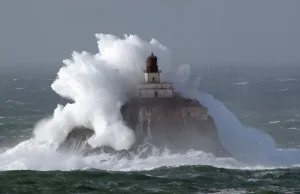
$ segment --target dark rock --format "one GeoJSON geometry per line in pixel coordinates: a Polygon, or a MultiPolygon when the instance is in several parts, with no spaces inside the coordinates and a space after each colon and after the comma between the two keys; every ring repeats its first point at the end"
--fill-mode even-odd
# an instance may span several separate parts
{"type": "Polygon", "coordinates": [[[94,134],[93,130],[82,127],[77,127],[72,130],[66,139],[58,149],[62,151],[73,150],[85,154],[95,154],[101,152],[119,155],[121,157],[132,158],[132,154],[137,154],[141,157],[147,157],[153,150],[160,151],[167,149],[172,152],[185,152],[192,149],[195,150],[201,150],[205,152],[212,153],[217,156],[230,156],[220,143],[216,127],[214,123],[213,118],[207,115],[207,109],[196,101],[179,97],[175,98],[170,98],[138,99],[134,99],[122,106],[121,111],[124,121],[134,132],[137,138],[133,146],[128,150],[117,151],[110,147],[92,148],[86,143],[87,139],[94,134]]]}

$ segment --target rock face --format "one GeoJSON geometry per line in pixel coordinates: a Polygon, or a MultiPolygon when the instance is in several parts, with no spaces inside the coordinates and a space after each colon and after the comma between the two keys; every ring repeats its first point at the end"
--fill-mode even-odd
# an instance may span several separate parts
{"type": "MultiPolygon", "coordinates": [[[[212,153],[217,156],[230,156],[228,152],[224,149],[219,140],[217,130],[212,117],[207,115],[207,109],[200,104],[195,100],[185,99],[181,97],[175,97],[171,98],[137,98],[130,101],[121,108],[121,112],[125,123],[135,132],[136,137],[136,141],[129,151],[134,152],[138,152],[148,146],[152,146],[162,150],[166,148],[172,152],[185,152],[192,149],[195,150],[201,150],[208,153],[212,153]]],[[[82,127],[74,129],[68,136],[65,142],[61,145],[59,149],[70,149],[70,148],[74,141],[82,143],[76,144],[87,150],[94,152],[100,150],[108,152],[116,152],[111,148],[103,148],[91,149],[85,142],[89,137],[93,135],[93,131],[82,127]]]]}
{"type": "Polygon", "coordinates": [[[217,130],[212,117],[207,115],[207,109],[200,104],[195,100],[186,99],[179,97],[172,98],[148,98],[134,99],[127,103],[121,110],[124,120],[129,127],[133,129],[136,135],[136,142],[134,146],[137,146],[147,142],[161,148],[166,148],[173,152],[184,152],[191,149],[200,150],[220,156],[229,156],[228,152],[224,149],[219,140],[217,130]]]}

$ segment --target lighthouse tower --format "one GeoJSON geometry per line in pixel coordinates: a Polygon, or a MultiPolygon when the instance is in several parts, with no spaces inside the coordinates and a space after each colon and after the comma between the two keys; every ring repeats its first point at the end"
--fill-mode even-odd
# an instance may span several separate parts
{"type": "Polygon", "coordinates": [[[158,61],[156,56],[152,53],[151,54],[148,58],[147,56],[146,65],[146,69],[144,72],[145,78],[144,82],[140,83],[138,89],[138,96],[141,98],[168,98],[173,97],[173,83],[161,82],[160,76],[161,72],[158,67],[158,61]]]}
{"type": "Polygon", "coordinates": [[[147,58],[146,63],[146,70],[144,70],[145,76],[145,81],[148,83],[159,83],[160,81],[160,75],[161,71],[158,68],[157,61],[157,57],[151,53],[151,55],[147,58]]]}

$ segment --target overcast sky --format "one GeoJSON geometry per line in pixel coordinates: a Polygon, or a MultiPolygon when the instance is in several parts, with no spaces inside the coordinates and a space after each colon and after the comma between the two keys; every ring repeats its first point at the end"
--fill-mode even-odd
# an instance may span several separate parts
{"type": "Polygon", "coordinates": [[[85,1],[79,0],[53,0],[49,1],[33,0],[0,0],[0,61],[5,62],[58,62],[70,57],[73,50],[80,51],[86,50],[95,53],[97,48],[95,36],[96,33],[109,33],[120,36],[124,34],[135,34],[146,40],[155,38],[172,50],[173,59],[181,62],[194,63],[198,61],[268,61],[285,60],[300,61],[300,0],[191,0],[89,0],[85,1]]]}

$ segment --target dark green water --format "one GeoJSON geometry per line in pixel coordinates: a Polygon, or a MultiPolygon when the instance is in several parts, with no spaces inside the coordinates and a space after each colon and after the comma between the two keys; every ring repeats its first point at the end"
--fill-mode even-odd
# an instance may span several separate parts
{"type": "Polygon", "coordinates": [[[232,170],[207,166],[183,166],[174,168],[161,168],[150,171],[130,172],[114,172],[94,170],[65,172],[57,171],[40,172],[36,171],[12,171],[0,173],[1,183],[1,193],[99,193],[215,193],[217,192],[230,193],[297,193],[300,189],[300,171],[298,168],[288,169],[262,170],[232,170]]]}
{"type": "MultiPolygon", "coordinates": [[[[163,162],[164,156],[153,159],[151,164],[148,160],[140,161],[127,161],[127,166],[137,167],[130,170],[114,170],[114,166],[124,161],[112,160],[110,164],[114,171],[110,170],[107,163],[106,168],[90,169],[86,166],[80,170],[72,171],[67,168],[69,164],[67,160],[56,157],[45,157],[48,153],[38,154],[32,158],[28,156],[34,154],[35,150],[17,150],[11,149],[21,142],[32,138],[32,128],[37,121],[46,116],[51,115],[57,104],[66,102],[52,92],[50,86],[58,69],[47,70],[35,68],[30,70],[26,69],[15,69],[8,67],[0,72],[0,188],[0,193],[296,193],[300,193],[300,172],[299,168],[268,169],[262,166],[251,168],[238,166],[234,170],[234,164],[228,166],[227,160],[223,163],[213,158],[205,162],[206,158],[200,158],[198,163],[194,161],[188,166],[189,156],[185,156],[181,166],[171,167],[168,162],[163,162]],[[4,151],[16,152],[7,154],[12,158],[1,158],[4,151]],[[66,171],[56,171],[64,162],[66,171]],[[40,171],[45,163],[50,171],[40,171]],[[148,162],[151,170],[146,170],[148,162]],[[31,165],[31,158],[35,163],[31,165]],[[144,165],[139,166],[142,161],[144,165]],[[229,166],[230,169],[223,168],[229,166]]],[[[201,88],[214,95],[228,106],[245,125],[256,127],[267,132],[273,136],[277,143],[278,147],[287,147],[298,148],[300,144],[300,102],[299,98],[300,92],[300,75],[299,66],[273,68],[267,67],[243,68],[225,67],[208,70],[204,68],[198,73],[203,75],[201,88]],[[239,84],[244,82],[250,82],[247,84],[239,84]]],[[[177,158],[171,159],[169,163],[176,162],[177,158]]]]}

